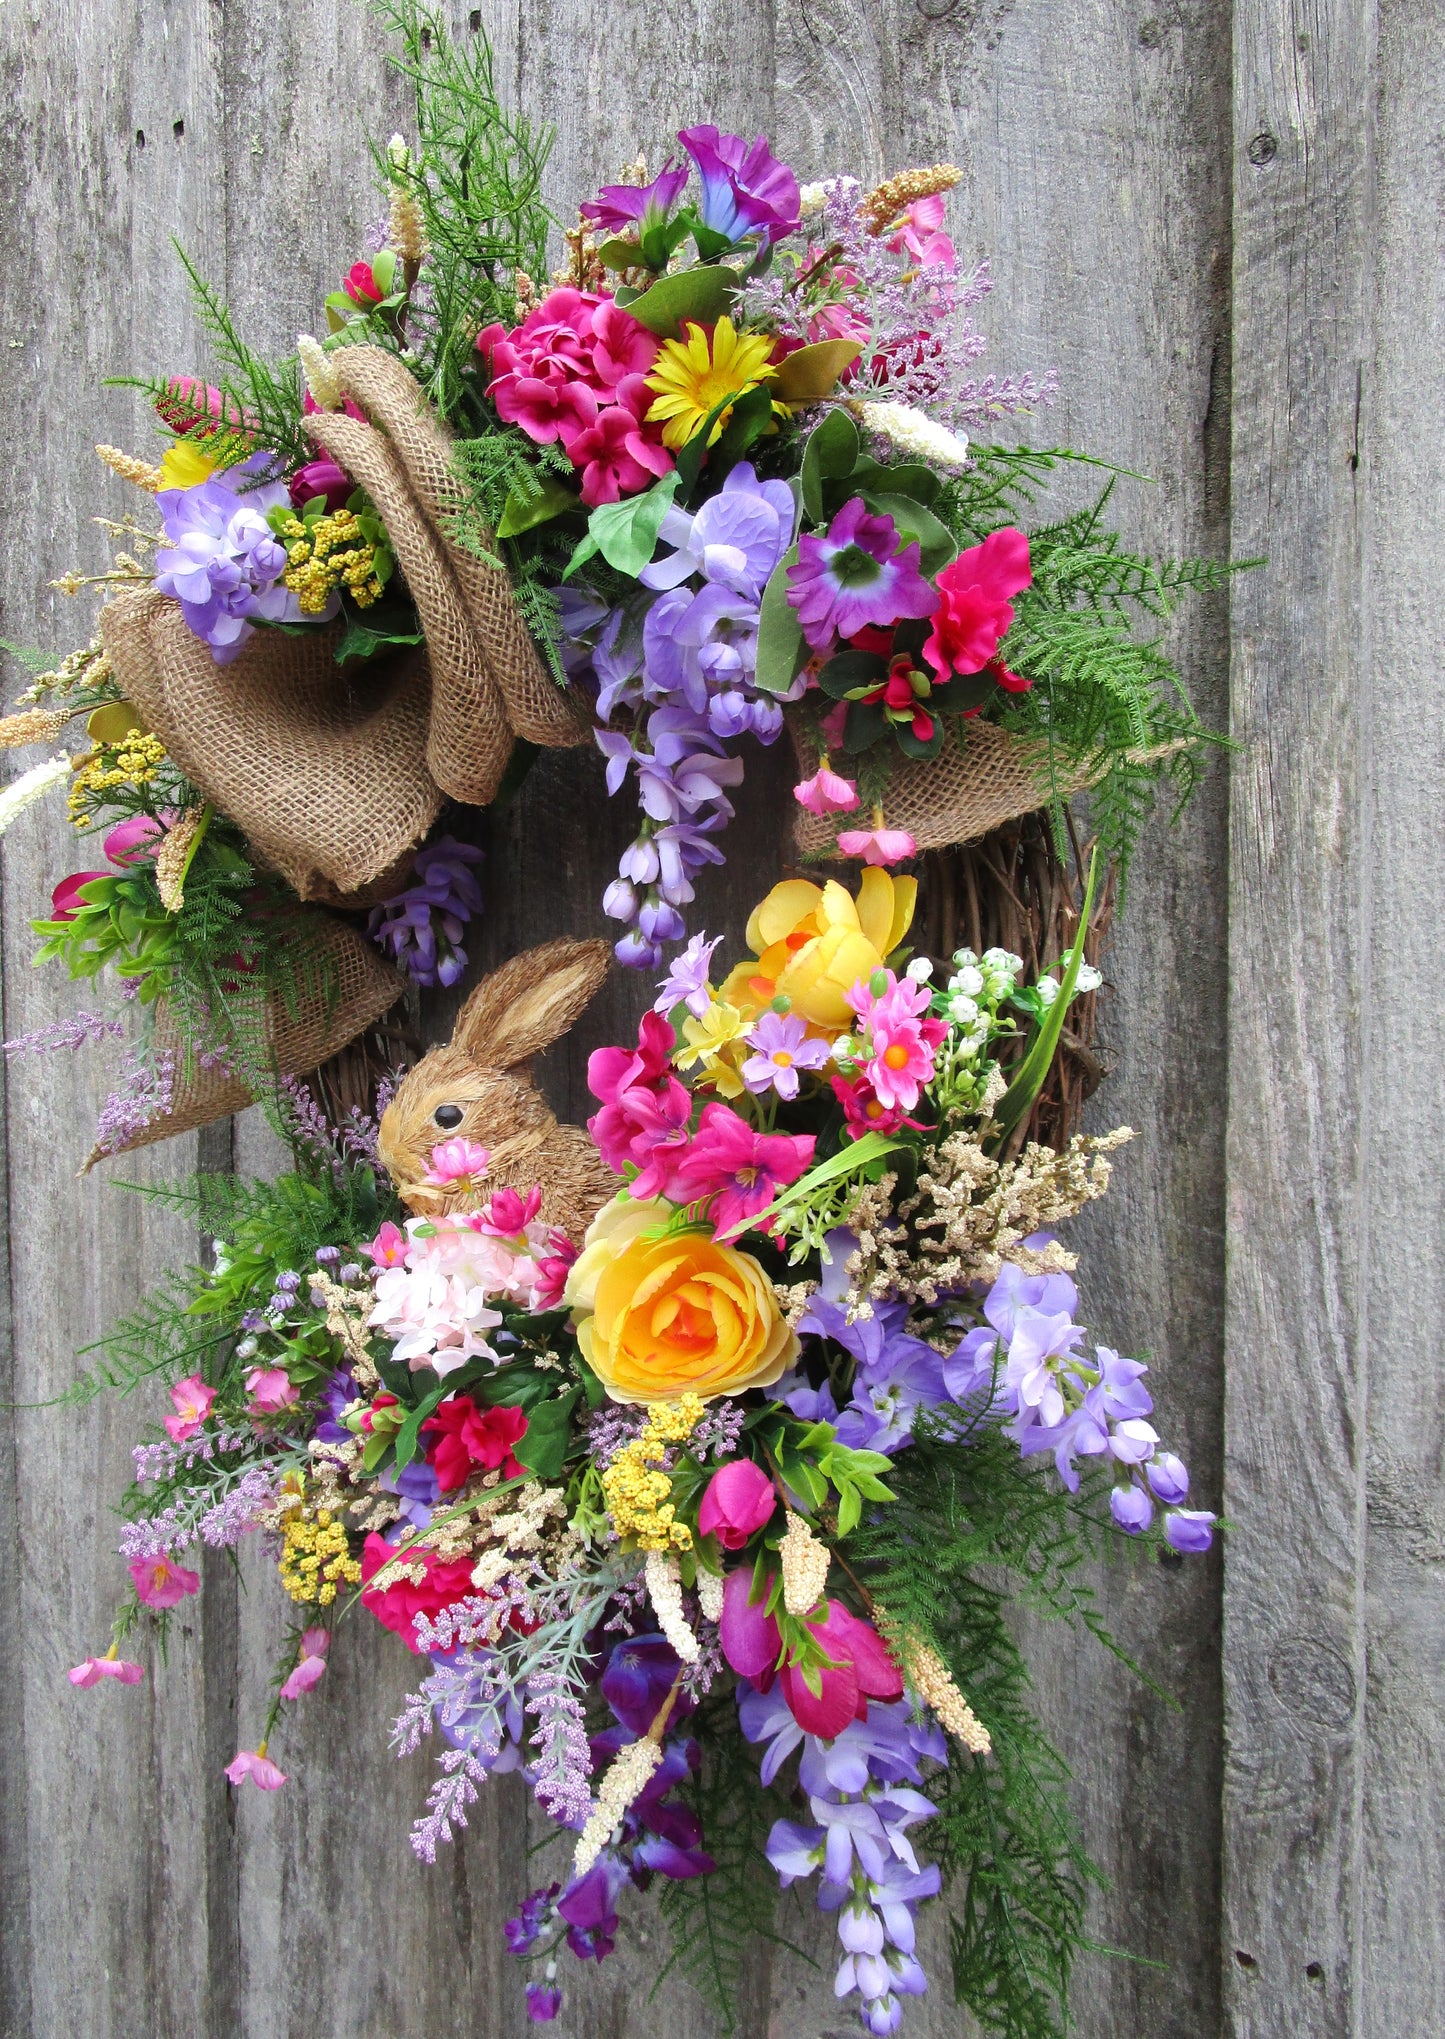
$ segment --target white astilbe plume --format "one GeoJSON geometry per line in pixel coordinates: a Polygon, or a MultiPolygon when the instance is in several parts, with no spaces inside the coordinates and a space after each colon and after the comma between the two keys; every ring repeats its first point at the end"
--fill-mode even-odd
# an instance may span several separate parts
{"type": "Polygon", "coordinates": [[[829,1549],[817,1538],[803,1518],[789,1510],[786,1516],[786,1531],[779,1548],[784,1590],[784,1605],[787,1613],[799,1619],[806,1618],[817,1606],[825,1592],[830,1563],[829,1549]]]}
{"type": "Polygon", "coordinates": [[[617,1755],[602,1781],[594,1808],[585,1823],[574,1852],[573,1877],[581,1877],[592,1867],[628,1808],[642,1792],[661,1760],[661,1744],[649,1735],[624,1747],[617,1755]]]}
{"type": "Polygon", "coordinates": [[[337,411],[342,408],[343,398],[341,388],[319,341],[313,335],[299,334],[297,342],[297,350],[308,391],[315,403],[324,411],[337,411]]]}
{"type": "Polygon", "coordinates": [[[64,783],[69,777],[72,769],[71,760],[67,754],[61,753],[54,758],[33,766],[0,791],[0,836],[4,833],[18,816],[54,787],[64,783]]]}
{"type": "Polygon", "coordinates": [[[706,1620],[717,1623],[720,1619],[723,1607],[725,1582],[723,1575],[705,1570],[700,1565],[697,1576],[697,1592],[702,1613],[706,1620]]]}
{"type": "Polygon", "coordinates": [[[891,402],[864,400],[855,405],[858,418],[865,430],[885,440],[890,450],[910,459],[949,469],[962,469],[968,461],[968,440],[965,434],[955,434],[914,407],[891,402]]]}
{"type": "Polygon", "coordinates": [[[683,1613],[679,1567],[676,1558],[667,1553],[654,1551],[648,1553],[645,1573],[647,1588],[661,1630],[680,1661],[686,1664],[697,1663],[699,1655],[699,1644],[683,1613]]]}

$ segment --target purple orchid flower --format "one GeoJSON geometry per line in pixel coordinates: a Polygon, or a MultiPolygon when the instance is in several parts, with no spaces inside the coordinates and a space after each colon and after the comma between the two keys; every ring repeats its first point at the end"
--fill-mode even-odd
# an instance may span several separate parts
{"type": "Polygon", "coordinates": [[[722,133],[713,125],[701,124],[679,132],[678,139],[696,164],[702,183],[701,217],[706,228],[734,242],[756,232],[768,244],[795,230],[800,223],[799,188],[793,172],[773,156],[765,138],[759,135],[750,145],[740,136],[722,133]]]}
{"type": "Polygon", "coordinates": [[[921,547],[917,539],[900,547],[900,534],[890,515],[869,513],[861,496],[850,499],[834,518],[826,535],[804,534],[798,540],[799,560],[788,568],[788,603],[796,610],[806,641],[815,652],[827,651],[838,638],[847,639],[867,626],[887,626],[905,618],[920,619],[930,616],[938,605],[938,593],[919,571],[921,547]]]}

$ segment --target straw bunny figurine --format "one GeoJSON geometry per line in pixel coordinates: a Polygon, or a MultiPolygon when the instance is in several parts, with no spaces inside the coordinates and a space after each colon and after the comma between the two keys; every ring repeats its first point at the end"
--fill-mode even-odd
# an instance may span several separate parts
{"type": "Polygon", "coordinates": [[[568,1031],[604,981],[612,954],[606,941],[563,938],[514,956],[476,986],[459,1013],[450,1044],[432,1050],[407,1074],[380,1121],[379,1155],[404,1204],[415,1214],[432,1216],[476,1207],[499,1187],[542,1188],[541,1216],[578,1242],[601,1205],[614,1195],[619,1185],[582,1128],[558,1122],[533,1083],[528,1060],[568,1031]],[[433,1148],[457,1137],[481,1144],[490,1154],[484,1182],[428,1183],[433,1148]]]}

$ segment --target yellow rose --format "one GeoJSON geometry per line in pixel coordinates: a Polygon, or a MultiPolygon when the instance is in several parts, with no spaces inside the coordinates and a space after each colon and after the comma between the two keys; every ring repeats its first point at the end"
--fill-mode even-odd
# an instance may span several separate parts
{"type": "Polygon", "coordinates": [[[648,1404],[694,1393],[705,1399],[773,1384],[796,1358],[799,1340],[781,1317],[773,1287],[754,1257],[716,1242],[709,1232],[694,1228],[654,1237],[674,1208],[663,1200],[638,1204],[614,1199],[593,1221],[566,1287],[582,1354],[616,1402],[648,1404]]]}
{"type": "Polygon", "coordinates": [[[900,943],[912,922],[918,883],[911,877],[895,877],[878,866],[863,871],[857,899],[835,880],[821,888],[807,880],[789,880],[776,885],[750,918],[745,936],[755,955],[735,968],[717,995],[751,1016],[760,1012],[781,993],[816,1034],[831,1036],[852,1026],[854,1016],[844,997],[855,983],[872,975],[900,943]]]}

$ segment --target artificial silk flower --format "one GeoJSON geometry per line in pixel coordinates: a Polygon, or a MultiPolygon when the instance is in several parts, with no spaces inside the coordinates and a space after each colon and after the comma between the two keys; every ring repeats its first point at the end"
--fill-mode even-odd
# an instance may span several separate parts
{"type": "Polygon", "coordinates": [[[678,1167],[675,1183],[678,1195],[689,1203],[707,1201],[715,1236],[724,1238],[745,1227],[774,1200],[779,1191],[797,1181],[814,1158],[815,1135],[763,1134],[722,1103],[704,1105],[698,1129],[678,1167]]]}
{"type": "Polygon", "coordinates": [[[890,866],[917,855],[917,842],[907,830],[886,828],[876,819],[872,829],[841,831],[837,839],[839,853],[847,857],[858,857],[871,866],[890,866]]]}
{"type": "Polygon", "coordinates": [[[128,1567],[138,1599],[146,1606],[163,1609],[176,1605],[181,1599],[197,1592],[200,1586],[200,1574],[178,1564],[166,1553],[157,1556],[133,1559],[128,1567]]]}
{"type": "Polygon", "coordinates": [[[701,216],[705,227],[733,242],[754,233],[770,243],[794,231],[800,223],[799,188],[793,172],[773,156],[765,138],[759,135],[751,144],[710,124],[700,124],[679,132],[678,138],[697,166],[702,184],[701,216]]]}
{"type": "Polygon", "coordinates": [[[194,440],[188,438],[179,440],[167,447],[160,460],[161,486],[166,489],[190,489],[208,480],[219,465],[215,455],[207,452],[194,440]]]}
{"type": "Polygon", "coordinates": [[[175,1413],[164,1418],[164,1428],[175,1442],[183,1442],[199,1432],[209,1415],[216,1391],[194,1373],[171,1386],[170,1393],[175,1413]]]}
{"type": "Polygon", "coordinates": [[[832,812],[850,811],[860,805],[856,784],[833,771],[826,754],[813,775],[793,787],[793,794],[798,803],[815,815],[820,817],[832,812]]]}
{"type": "Polygon", "coordinates": [[[266,1755],[267,1743],[263,1740],[255,1751],[240,1751],[223,1772],[233,1787],[238,1788],[246,1781],[254,1783],[259,1789],[267,1791],[277,1790],[288,1781],[286,1775],[266,1755]]]}
{"type": "Polygon", "coordinates": [[[826,534],[802,534],[798,541],[798,561],[787,569],[789,605],[796,611],[806,642],[814,652],[827,652],[838,638],[850,638],[867,626],[885,627],[906,619],[923,619],[932,614],[939,600],[935,590],[919,571],[921,547],[917,539],[904,545],[891,515],[870,513],[861,495],[850,499],[833,519],[826,534]]]}
{"type": "Polygon", "coordinates": [[[245,1383],[250,1399],[251,1413],[276,1414],[299,1399],[299,1392],[284,1369],[257,1367],[250,1370],[245,1377],[245,1383]]]}
{"type": "Polygon", "coordinates": [[[831,1059],[831,1043],[808,1036],[807,1023],[802,1017],[770,1011],[764,1012],[745,1038],[752,1052],[740,1070],[747,1088],[757,1094],[772,1088],[784,1101],[796,1098],[799,1087],[799,1070],[820,1070],[831,1059]]]}
{"type": "Polygon", "coordinates": [[[918,886],[912,877],[894,878],[882,870],[865,870],[856,897],[835,880],[821,887],[806,879],[786,880],[776,885],[750,917],[745,937],[754,955],[734,967],[718,996],[751,1019],[781,995],[812,1029],[830,1040],[852,1022],[846,994],[859,979],[870,977],[899,945],[912,921],[918,886]]]}
{"type": "Polygon", "coordinates": [[[754,1461],[742,1457],[720,1467],[710,1480],[699,1507],[698,1525],[701,1535],[715,1535],[723,1549],[739,1550],[771,1520],[778,1503],[773,1483],[754,1461]]]}
{"type": "Polygon", "coordinates": [[[471,1181],[485,1174],[491,1157],[489,1149],[465,1137],[457,1137],[432,1147],[429,1168],[422,1180],[429,1186],[440,1187],[471,1181]]]}
{"type": "Polygon", "coordinates": [[[145,1676],[141,1665],[119,1659],[117,1646],[113,1645],[103,1658],[90,1657],[68,1671],[69,1682],[78,1689],[91,1687],[106,1679],[112,1679],[127,1685],[138,1683],[145,1676]]]}
{"type": "Polygon", "coordinates": [[[731,419],[733,400],[775,377],[777,370],[770,360],[774,342],[768,334],[738,333],[730,317],[724,313],[710,333],[706,327],[693,321],[685,322],[685,339],[664,341],[646,382],[657,393],[646,414],[647,422],[662,424],[663,444],[677,451],[698,433],[714,410],[725,405],[709,430],[708,446],[715,444],[731,419]]]}
{"type": "Polygon", "coordinates": [[[601,187],[596,200],[584,203],[579,208],[581,215],[606,234],[622,234],[635,227],[642,231],[663,224],[680,196],[688,180],[689,169],[686,163],[676,167],[670,157],[663,169],[651,183],[644,185],[613,185],[601,187]]]}
{"type": "Polygon", "coordinates": [[[295,1700],[314,1688],[324,1675],[330,1640],[330,1631],[324,1627],[317,1626],[305,1630],[301,1636],[297,1662],[279,1690],[279,1697],[284,1700],[295,1700]]]}
{"type": "Polygon", "coordinates": [[[967,549],[937,575],[938,601],[931,634],[923,646],[923,656],[941,678],[953,673],[969,674],[984,670],[996,656],[1000,640],[1012,624],[1015,614],[1009,598],[1029,586],[1032,579],[1028,540],[1023,532],[1008,526],[993,533],[979,545],[967,549]]]}

